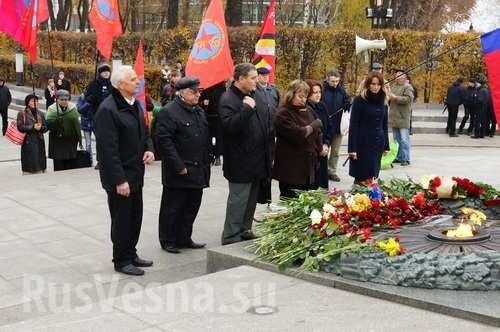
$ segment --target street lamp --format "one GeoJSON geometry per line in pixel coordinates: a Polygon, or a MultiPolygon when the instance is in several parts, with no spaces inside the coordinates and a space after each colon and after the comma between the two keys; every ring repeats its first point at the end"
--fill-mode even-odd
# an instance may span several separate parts
{"type": "Polygon", "coordinates": [[[372,29],[377,28],[386,28],[388,22],[392,19],[393,15],[393,9],[391,8],[392,0],[370,0],[370,7],[366,7],[366,17],[372,20],[372,29]]]}

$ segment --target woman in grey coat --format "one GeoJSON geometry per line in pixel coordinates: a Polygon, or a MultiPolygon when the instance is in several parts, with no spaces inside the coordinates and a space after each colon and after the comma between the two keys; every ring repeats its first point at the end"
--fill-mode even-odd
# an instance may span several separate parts
{"type": "Polygon", "coordinates": [[[47,127],[44,115],[40,111],[37,106],[38,98],[35,94],[31,94],[25,97],[25,101],[26,109],[18,113],[17,120],[17,127],[20,132],[27,133],[21,148],[21,160],[23,175],[30,174],[44,173],[46,169],[46,155],[44,138],[43,133],[47,132],[47,127]]]}

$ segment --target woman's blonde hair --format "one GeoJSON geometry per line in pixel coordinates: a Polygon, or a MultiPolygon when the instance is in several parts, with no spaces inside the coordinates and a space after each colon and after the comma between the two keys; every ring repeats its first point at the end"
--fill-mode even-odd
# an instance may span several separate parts
{"type": "Polygon", "coordinates": [[[288,85],[287,90],[284,97],[284,104],[290,104],[296,93],[301,92],[302,92],[307,96],[309,93],[310,88],[308,84],[304,81],[300,80],[294,80],[288,85]]]}
{"type": "Polygon", "coordinates": [[[375,71],[371,71],[367,76],[364,81],[361,88],[360,92],[360,96],[364,99],[366,100],[367,98],[367,92],[374,78],[378,79],[381,85],[382,92],[383,92],[385,96],[384,101],[385,104],[388,104],[389,99],[388,92],[383,75],[379,72],[375,71]]]}

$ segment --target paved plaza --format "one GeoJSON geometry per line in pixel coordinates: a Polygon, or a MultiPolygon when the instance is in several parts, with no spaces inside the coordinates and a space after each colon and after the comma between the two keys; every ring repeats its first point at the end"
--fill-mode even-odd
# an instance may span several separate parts
{"type": "MultiPolygon", "coordinates": [[[[110,222],[105,193],[100,186],[98,172],[90,168],[53,173],[50,159],[47,174],[21,177],[19,147],[0,137],[0,331],[286,331],[494,331],[493,327],[381,300],[309,283],[296,279],[249,267],[241,267],[212,274],[206,272],[206,250],[185,250],[178,256],[161,251],[157,237],[158,217],[161,195],[161,169],[159,161],[147,168],[144,191],[144,220],[138,248],[140,256],[154,261],[154,266],[147,269],[144,277],[132,277],[115,273],[111,261],[110,222]],[[264,305],[260,316],[252,311],[252,306],[258,312],[260,304],[264,305]]],[[[500,187],[498,168],[500,164],[500,137],[474,140],[464,136],[451,140],[445,135],[413,135],[412,165],[408,167],[397,166],[382,173],[383,178],[411,176],[416,179],[425,174],[434,174],[466,177],[500,187]]],[[[194,229],[193,240],[208,243],[208,248],[219,247],[228,189],[220,167],[212,167],[211,187],[204,192],[203,202],[194,229]]],[[[341,181],[330,185],[345,189],[353,183],[345,167],[340,167],[341,181]]],[[[277,183],[273,188],[273,200],[278,198],[277,183]]]]}

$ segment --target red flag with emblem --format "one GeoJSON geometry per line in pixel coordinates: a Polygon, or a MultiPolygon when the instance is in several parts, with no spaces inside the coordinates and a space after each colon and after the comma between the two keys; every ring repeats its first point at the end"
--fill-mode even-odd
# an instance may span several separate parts
{"type": "Polygon", "coordinates": [[[0,0],[0,31],[8,35],[18,42],[18,43],[22,44],[24,39],[24,33],[23,24],[24,18],[29,6],[29,2],[27,5],[24,0],[16,0],[12,1],[4,0],[0,0]]]}
{"type": "Polygon", "coordinates": [[[275,79],[275,39],[276,31],[275,24],[276,4],[276,0],[272,0],[266,12],[260,32],[260,38],[256,44],[255,51],[252,62],[255,64],[256,68],[260,68],[264,67],[270,70],[269,79],[270,83],[274,83],[275,79]]]}
{"type": "Polygon", "coordinates": [[[230,51],[226,24],[225,24],[223,4],[221,0],[211,0],[203,19],[186,66],[186,76],[192,76],[197,77],[200,81],[201,88],[208,88],[214,85],[230,78],[233,72],[233,62],[230,51]]]}
{"type": "Polygon", "coordinates": [[[100,53],[106,60],[111,58],[113,39],[122,34],[122,28],[117,0],[93,0],[91,9],[89,13],[89,20],[96,33],[97,47],[100,53]]]}
{"type": "Polygon", "coordinates": [[[144,62],[143,47],[142,40],[140,40],[139,45],[137,51],[136,61],[134,67],[134,69],[138,77],[139,84],[135,94],[135,98],[140,104],[143,112],[146,125],[149,127],[150,120],[149,113],[146,108],[146,96],[145,83],[144,66],[144,62]]]}

